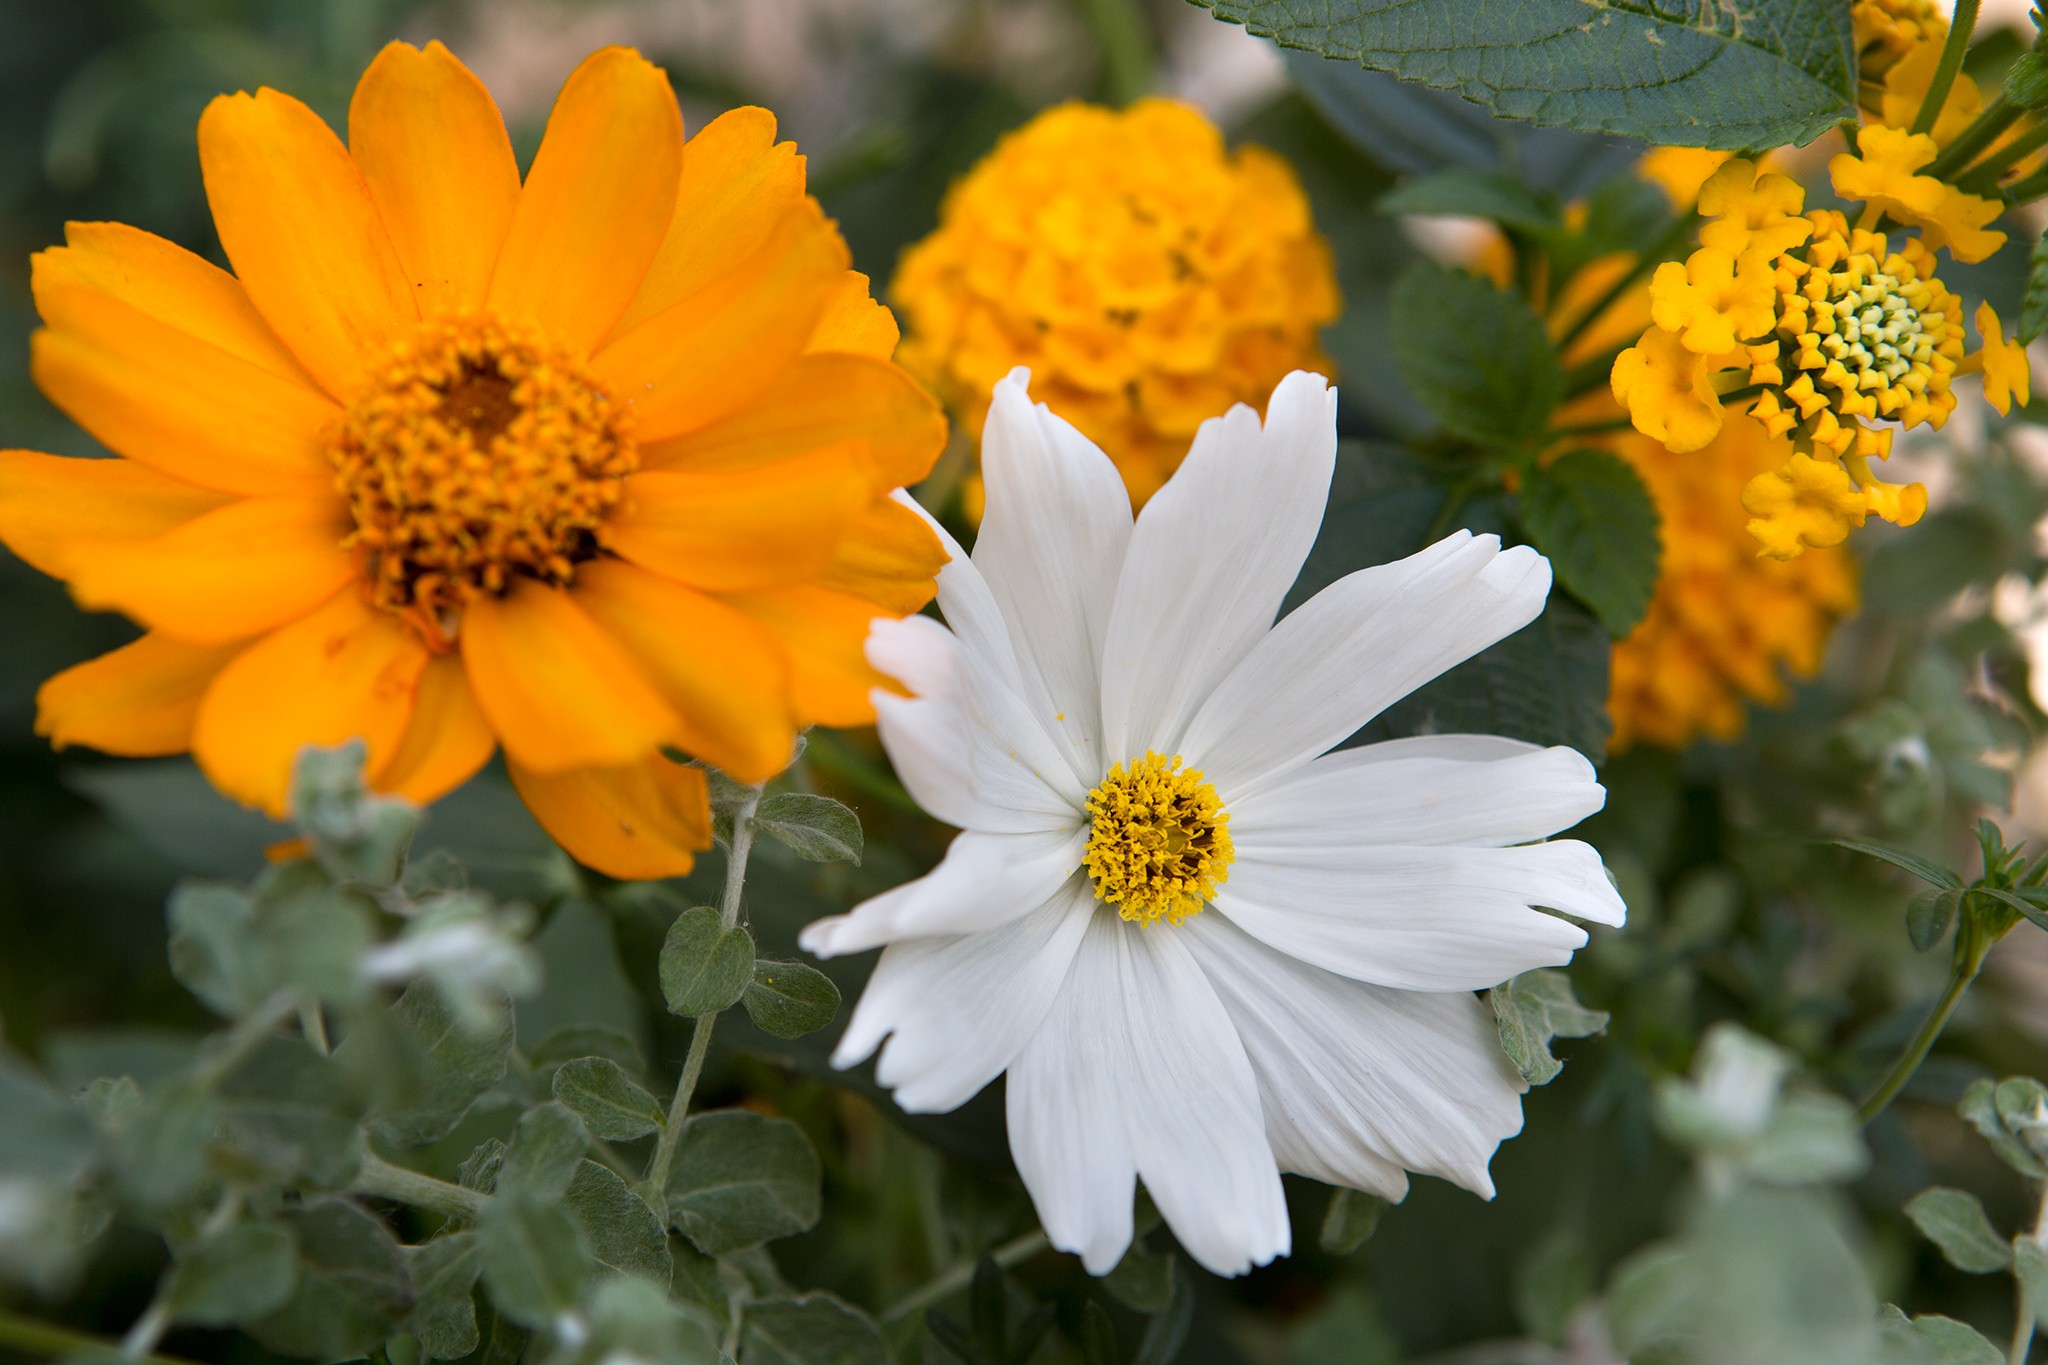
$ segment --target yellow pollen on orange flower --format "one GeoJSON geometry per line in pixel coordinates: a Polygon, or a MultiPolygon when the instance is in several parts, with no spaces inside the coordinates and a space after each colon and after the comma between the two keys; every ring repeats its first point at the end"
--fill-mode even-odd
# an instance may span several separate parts
{"type": "Polygon", "coordinates": [[[576,564],[597,554],[603,521],[622,501],[625,479],[639,464],[628,411],[569,354],[535,331],[481,316],[430,321],[370,369],[371,385],[349,407],[334,435],[331,455],[355,528],[348,543],[360,554],[375,604],[405,616],[438,648],[454,637],[454,614],[477,593],[501,594],[520,576],[562,586],[572,579],[576,564]]]}
{"type": "Polygon", "coordinates": [[[1201,771],[1184,767],[1182,759],[1149,752],[1142,758],[1114,765],[1086,799],[1092,829],[1082,860],[1092,879],[1096,899],[1115,906],[1123,920],[1149,925],[1162,918],[1175,925],[1200,912],[1226,879],[1235,852],[1227,829],[1228,815],[1201,771]]]}

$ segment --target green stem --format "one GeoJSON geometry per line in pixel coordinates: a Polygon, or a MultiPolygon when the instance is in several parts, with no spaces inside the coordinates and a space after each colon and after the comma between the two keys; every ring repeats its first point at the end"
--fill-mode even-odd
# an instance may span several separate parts
{"type": "Polygon", "coordinates": [[[351,1185],[352,1192],[391,1200],[436,1212],[448,1217],[474,1219],[490,1205],[488,1195],[384,1161],[365,1145],[357,1175],[351,1185]]]}
{"type": "Polygon", "coordinates": [[[1976,976],[1991,944],[1966,911],[1959,931],[1952,974],[1948,985],[1919,1030],[1876,1089],[1857,1111],[1858,1123],[1867,1124],[1882,1113],[1917,1071],[1976,976]]]}
{"type": "Polygon", "coordinates": [[[1994,196],[1997,192],[1997,177],[2007,169],[2048,144],[2048,123],[2043,123],[2027,130],[1969,169],[1958,179],[1958,183],[1979,190],[1987,190],[1994,196]]]}
{"type": "MultiPolygon", "coordinates": [[[[2023,1279],[2015,1271],[2016,1319],[2008,1353],[2008,1365],[2026,1365],[2038,1320],[2035,1308],[2023,1279]]],[[[2048,1185],[2043,1186],[2034,1227],[2027,1237],[2039,1246],[2048,1240],[2048,1185]]]]}
{"type": "MultiPolygon", "coordinates": [[[[881,1313],[881,1322],[891,1323],[903,1320],[965,1288],[971,1282],[978,1260],[961,1262],[950,1268],[881,1313]]],[[[1041,1229],[1035,1229],[995,1249],[988,1254],[998,1266],[1008,1268],[1035,1256],[1051,1247],[1046,1235],[1041,1229]]]]}
{"type": "Polygon", "coordinates": [[[1939,58],[1938,65],[1920,108],[1909,130],[1913,134],[1926,134],[1932,130],[1946,101],[1966,56],[1981,0],[1957,0],[1951,20],[1951,25],[1939,58]]]}
{"type": "Polygon", "coordinates": [[[1136,0],[1080,0],[1080,7],[1096,39],[1103,58],[1107,90],[1112,102],[1125,105],[1150,93],[1154,83],[1154,61],[1152,41],[1142,9],[1136,0]]]}
{"type": "Polygon", "coordinates": [[[1628,272],[1615,282],[1571,323],[1556,343],[1556,350],[1561,354],[1567,351],[1593,323],[1681,244],[1699,220],[1696,211],[1688,210],[1676,214],[1657,239],[1641,253],[1628,272]]]}
{"type": "MultiPolygon", "coordinates": [[[[650,1161],[643,1189],[652,1204],[663,1197],[679,1139],[702,1071],[718,1012],[714,1011],[694,1018],[691,1041],[673,1100],[650,1161]]],[[[749,786],[747,794],[733,814],[732,832],[720,909],[721,928],[732,929],[738,922],[747,867],[755,834],[755,815],[762,799],[762,785],[749,786]]]]}
{"type": "Polygon", "coordinates": [[[2020,117],[2024,110],[2007,99],[2001,91],[1936,158],[1925,171],[1925,175],[1949,181],[2001,133],[2020,117]]]}
{"type": "MultiPolygon", "coordinates": [[[[0,1309],[0,1343],[29,1354],[44,1356],[54,1359],[73,1354],[88,1352],[110,1352],[118,1349],[117,1345],[100,1337],[6,1311],[0,1309]]],[[[189,1359],[152,1352],[135,1358],[144,1365],[197,1365],[189,1359]]]]}
{"type": "Polygon", "coordinates": [[[284,1020],[293,1016],[299,1009],[300,995],[292,988],[281,988],[249,1014],[236,1021],[228,1031],[219,1049],[203,1060],[195,1072],[195,1079],[202,1088],[210,1090],[224,1082],[258,1046],[262,1044],[284,1020]]]}

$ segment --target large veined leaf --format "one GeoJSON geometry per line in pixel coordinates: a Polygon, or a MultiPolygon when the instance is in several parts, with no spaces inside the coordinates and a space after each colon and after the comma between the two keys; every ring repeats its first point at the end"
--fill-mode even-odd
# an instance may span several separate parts
{"type": "Polygon", "coordinates": [[[1464,96],[1501,114],[1539,124],[1629,135],[1667,144],[1743,148],[1808,142],[1854,112],[1855,69],[1849,6],[1830,0],[1487,0],[1194,0],[1263,37],[1464,96]]]}

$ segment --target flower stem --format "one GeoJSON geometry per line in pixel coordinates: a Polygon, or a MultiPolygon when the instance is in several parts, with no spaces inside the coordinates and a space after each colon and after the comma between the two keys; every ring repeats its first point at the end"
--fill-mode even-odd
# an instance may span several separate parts
{"type": "MultiPolygon", "coordinates": [[[[2016,1319],[2008,1353],[2008,1365],[2026,1365],[2038,1319],[2035,1305],[2031,1299],[2024,1282],[2015,1271],[2016,1319]]],[[[2024,1236],[2038,1245],[2048,1243],[2048,1185],[2044,1185],[2034,1228],[2024,1236]]]]}
{"type": "Polygon", "coordinates": [[[2048,122],[2028,129],[1957,177],[1959,182],[1976,190],[1989,190],[1994,196],[1997,192],[1997,176],[2048,143],[2048,122]]]}
{"type": "Polygon", "coordinates": [[[2020,117],[2024,110],[2006,98],[2001,91],[1936,158],[1922,174],[1949,181],[2001,133],[2020,117]]]}
{"type": "MultiPolygon", "coordinates": [[[[943,1300],[967,1286],[972,1278],[979,1259],[959,1262],[881,1313],[881,1322],[888,1323],[900,1321],[943,1300]]],[[[1042,1229],[1033,1230],[991,1251],[988,1256],[999,1266],[1006,1268],[1016,1265],[1048,1249],[1051,1244],[1042,1229]]]]}
{"type": "Polygon", "coordinates": [[[1557,340],[1556,349],[1560,355],[1568,351],[1592,324],[1681,244],[1700,219],[1698,213],[1689,209],[1675,214],[1660,236],[1645,249],[1626,273],[1617,280],[1577,317],[1557,340]]]}
{"type": "Polygon", "coordinates": [[[355,1193],[384,1198],[433,1211],[451,1217],[474,1218],[489,1205],[489,1196],[385,1161],[366,1147],[361,1152],[360,1166],[350,1189],[355,1193]]]}
{"type": "Polygon", "coordinates": [[[1959,930],[1952,975],[1948,985],[1919,1030],[1877,1088],[1858,1110],[1858,1123],[1867,1124],[1884,1110],[1917,1071],[1976,976],[1992,943],[1966,912],[1959,930]]]}
{"type": "Polygon", "coordinates": [[[1154,60],[1151,40],[1142,6],[1135,0],[1081,0],[1080,6],[1101,50],[1108,93],[1114,103],[1127,104],[1149,94],[1154,82],[1154,60]]]}
{"type": "Polygon", "coordinates": [[[1909,130],[1913,134],[1925,134],[1931,132],[1947,100],[1966,55],[1981,0],[1957,0],[1949,31],[1940,54],[1937,67],[1922,103],[1909,130]]]}
{"type": "MultiPolygon", "coordinates": [[[[55,1358],[89,1352],[102,1352],[117,1349],[114,1344],[95,1336],[0,1309],[0,1343],[24,1353],[55,1358]]],[[[187,1359],[152,1352],[133,1358],[145,1365],[196,1365],[187,1359]]]]}
{"type": "MultiPolygon", "coordinates": [[[[690,1045],[669,1111],[651,1158],[643,1186],[643,1194],[659,1211],[683,1126],[702,1071],[718,1012],[714,1011],[694,1018],[690,1045]]],[[[721,928],[732,929],[738,922],[747,867],[755,834],[754,818],[762,797],[762,787],[758,784],[748,787],[744,798],[734,811],[720,915],[721,928]]]]}

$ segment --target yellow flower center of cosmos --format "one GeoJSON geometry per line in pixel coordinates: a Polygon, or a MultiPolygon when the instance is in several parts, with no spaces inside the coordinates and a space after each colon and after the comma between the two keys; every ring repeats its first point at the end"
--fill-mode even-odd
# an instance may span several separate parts
{"type": "Polygon", "coordinates": [[[429,321],[372,368],[370,386],[349,405],[330,451],[356,527],[349,541],[361,556],[375,604],[405,616],[432,641],[444,645],[453,635],[455,613],[476,594],[500,594],[522,575],[559,585],[570,581],[576,564],[598,553],[601,525],[624,497],[624,480],[639,465],[627,410],[568,353],[533,329],[472,315],[429,321]]]}
{"type": "Polygon", "coordinates": [[[1149,752],[1142,758],[1114,765],[1086,800],[1092,828],[1083,858],[1098,900],[1116,906],[1122,919],[1148,925],[1163,917],[1175,925],[1198,913],[1226,880],[1235,853],[1227,828],[1228,818],[1213,787],[1199,770],[1184,768],[1182,759],[1149,752]]]}

